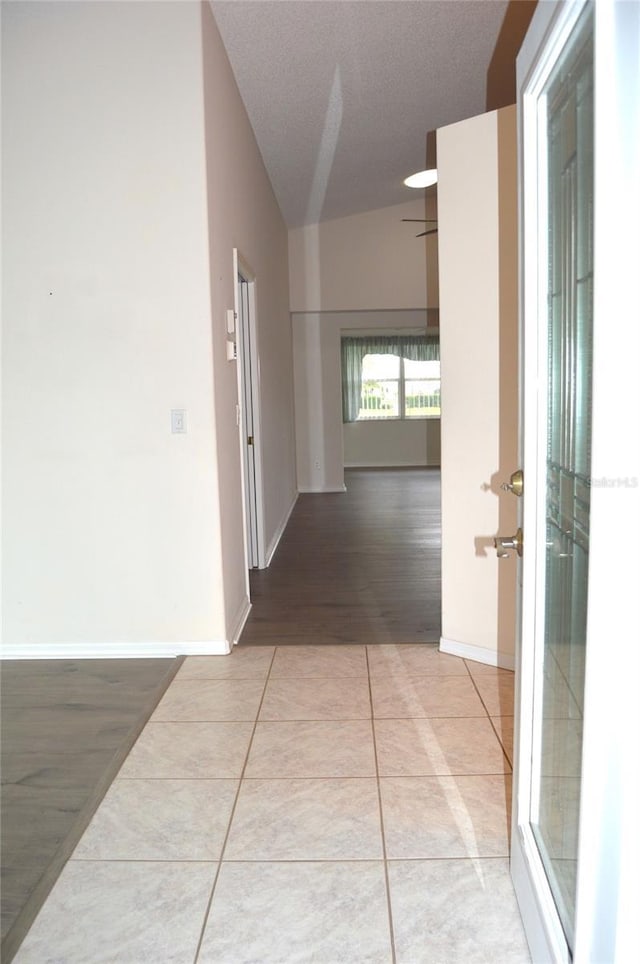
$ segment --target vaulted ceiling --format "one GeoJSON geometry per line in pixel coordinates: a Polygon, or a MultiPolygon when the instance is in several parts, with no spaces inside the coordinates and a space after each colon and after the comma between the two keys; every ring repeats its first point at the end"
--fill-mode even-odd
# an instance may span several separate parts
{"type": "Polygon", "coordinates": [[[402,184],[404,177],[426,166],[426,133],[514,100],[514,56],[536,0],[388,0],[212,0],[212,7],[261,152],[285,220],[295,226],[396,204],[416,196],[402,184]]]}

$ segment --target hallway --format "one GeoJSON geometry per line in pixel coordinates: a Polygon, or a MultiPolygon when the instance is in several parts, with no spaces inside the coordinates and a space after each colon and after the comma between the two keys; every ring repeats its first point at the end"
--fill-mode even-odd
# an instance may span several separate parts
{"type": "Polygon", "coordinates": [[[346,493],[300,494],[269,569],[250,572],[252,610],[240,640],[241,644],[414,643],[439,641],[441,612],[440,569],[440,470],[433,468],[399,468],[391,469],[345,469],[346,493]]]}
{"type": "Polygon", "coordinates": [[[176,962],[357,964],[363,962],[525,964],[529,959],[508,871],[508,810],[513,702],[513,674],[441,654],[433,646],[348,645],[316,647],[241,647],[228,657],[188,657],[132,750],[17,955],[18,964],[119,962],[129,964],[176,962]]]}

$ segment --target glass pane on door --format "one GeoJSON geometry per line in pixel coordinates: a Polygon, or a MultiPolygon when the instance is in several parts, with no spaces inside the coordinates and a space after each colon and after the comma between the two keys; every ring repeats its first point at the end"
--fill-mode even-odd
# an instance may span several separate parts
{"type": "Polygon", "coordinates": [[[573,946],[580,795],[589,541],[593,271],[593,36],[592,9],[588,6],[551,74],[540,102],[540,121],[545,130],[546,158],[541,165],[547,172],[546,238],[548,247],[546,467],[546,549],[544,571],[544,635],[537,645],[534,690],[534,747],[531,824],[569,946],[573,946]]]}

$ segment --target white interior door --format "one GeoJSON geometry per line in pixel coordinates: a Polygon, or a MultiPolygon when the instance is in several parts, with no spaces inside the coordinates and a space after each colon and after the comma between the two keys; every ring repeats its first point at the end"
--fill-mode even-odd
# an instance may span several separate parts
{"type": "Polygon", "coordinates": [[[255,569],[259,564],[258,527],[257,523],[256,472],[253,389],[251,368],[252,364],[251,325],[249,292],[249,282],[239,273],[237,278],[238,290],[238,342],[239,364],[241,365],[243,449],[245,466],[245,493],[249,566],[255,569]]]}
{"type": "Polygon", "coordinates": [[[259,369],[255,317],[255,283],[249,270],[239,261],[237,249],[234,249],[234,268],[236,279],[235,313],[236,317],[236,339],[238,370],[238,392],[240,403],[240,433],[241,441],[246,553],[248,568],[264,568],[266,564],[265,556],[262,469],[260,446],[259,369]]]}
{"type": "MultiPolygon", "coordinates": [[[[640,638],[640,618],[620,591],[625,585],[633,597],[629,574],[638,572],[637,551],[621,545],[619,527],[623,504],[627,525],[638,517],[638,375],[625,385],[619,364],[611,365],[610,339],[624,333],[618,348],[628,352],[628,336],[637,343],[639,294],[630,288],[628,275],[609,253],[620,237],[612,232],[611,203],[621,216],[632,197],[637,197],[638,160],[637,105],[629,98],[629,85],[638,92],[639,4],[576,1],[539,6],[518,60],[520,124],[523,426],[524,497],[523,512],[524,545],[517,706],[512,873],[534,961],[626,961],[620,952],[630,934],[630,912],[621,902],[623,893],[638,881],[637,862],[624,878],[625,833],[638,840],[637,818],[625,821],[626,792],[637,801],[637,747],[609,719],[618,712],[625,687],[616,659],[618,615],[626,610],[623,636],[632,628],[640,638]],[[611,445],[617,421],[635,412],[634,442],[611,445]],[[621,315],[612,320],[610,308],[620,288],[628,290],[634,325],[621,315]],[[617,161],[621,179],[613,188],[604,157],[617,161]]],[[[635,693],[621,713],[630,714],[638,699],[635,693]]]]}

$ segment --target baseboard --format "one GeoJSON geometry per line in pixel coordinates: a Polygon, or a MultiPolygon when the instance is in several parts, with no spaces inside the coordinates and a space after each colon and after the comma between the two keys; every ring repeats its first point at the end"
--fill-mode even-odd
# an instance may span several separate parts
{"type": "Polygon", "coordinates": [[[515,670],[515,660],[513,655],[505,654],[486,648],[441,637],[439,647],[441,652],[504,669],[515,670]]]}
{"type": "Polygon", "coordinates": [[[109,643],[65,643],[55,642],[48,644],[4,645],[0,652],[0,660],[9,659],[82,659],[129,658],[170,658],[189,655],[227,655],[231,648],[226,640],[202,640],[198,641],[109,643]]]}
{"type": "Polygon", "coordinates": [[[311,493],[327,493],[346,492],[346,485],[343,485],[335,487],[304,487],[298,486],[298,493],[302,494],[311,493]]]}
{"type": "Polygon", "coordinates": [[[232,625],[232,629],[229,640],[207,640],[193,641],[157,642],[70,643],[32,644],[3,646],[0,652],[0,659],[85,659],[126,658],[162,658],[195,655],[228,655],[234,645],[238,642],[251,608],[251,602],[246,596],[242,601],[232,625]]]}
{"type": "Polygon", "coordinates": [[[238,612],[236,618],[233,623],[233,629],[226,649],[225,654],[230,652],[234,645],[238,643],[251,609],[251,602],[247,596],[242,601],[238,612]]]}
{"type": "Polygon", "coordinates": [[[298,494],[296,491],[294,498],[279,527],[273,537],[267,549],[265,560],[265,564],[263,568],[267,568],[270,564],[280,541],[288,523],[298,498],[298,494]]]}

